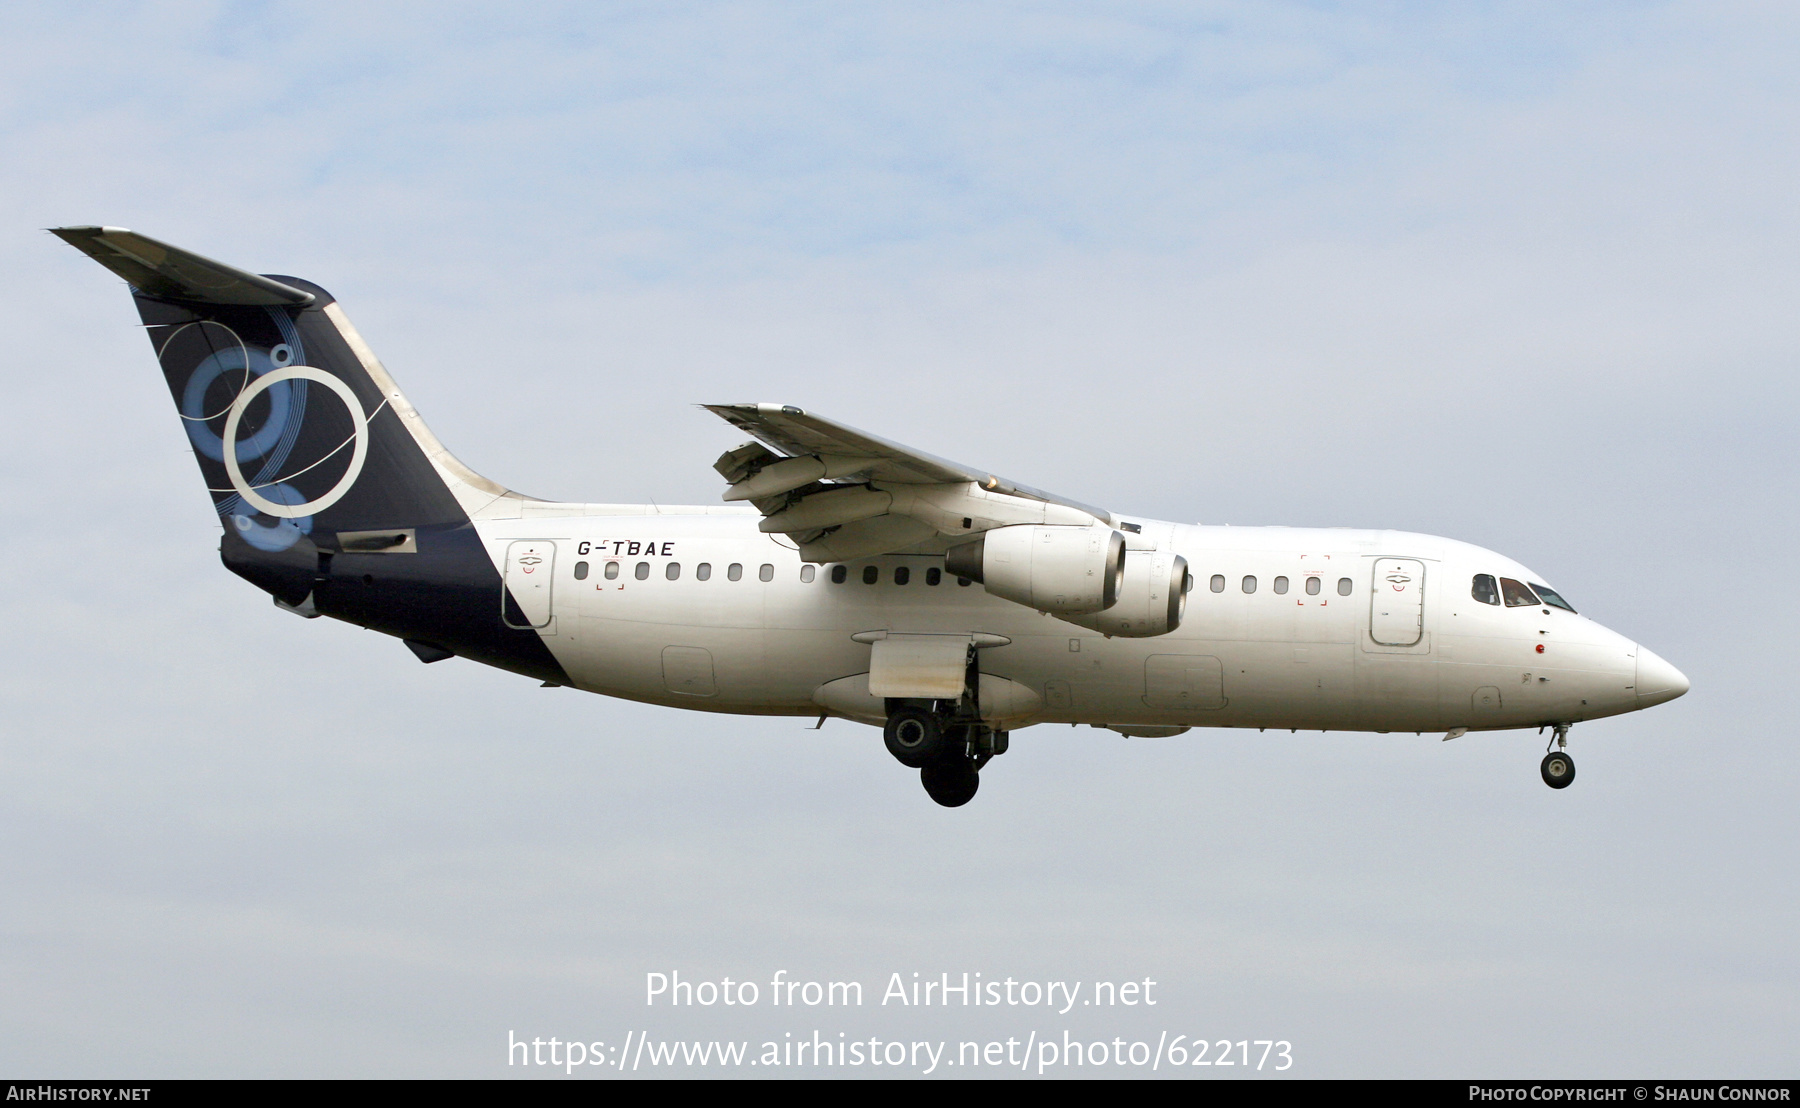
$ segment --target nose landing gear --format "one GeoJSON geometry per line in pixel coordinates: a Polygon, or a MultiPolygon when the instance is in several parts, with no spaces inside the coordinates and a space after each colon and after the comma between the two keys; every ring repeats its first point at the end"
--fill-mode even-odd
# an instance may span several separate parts
{"type": "Polygon", "coordinates": [[[1570,724],[1559,723],[1554,725],[1554,731],[1550,745],[1557,749],[1546,754],[1540,766],[1541,775],[1546,785],[1555,789],[1563,789],[1574,781],[1576,774],[1575,765],[1572,759],[1566,752],[1566,742],[1570,724]]]}

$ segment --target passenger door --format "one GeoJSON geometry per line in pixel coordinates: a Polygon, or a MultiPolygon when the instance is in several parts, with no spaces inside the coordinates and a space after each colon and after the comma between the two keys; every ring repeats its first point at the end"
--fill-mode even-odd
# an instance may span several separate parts
{"type": "Polygon", "coordinates": [[[1370,634],[1375,643],[1388,646],[1411,646],[1420,642],[1424,632],[1424,596],[1425,568],[1422,562],[1410,559],[1376,558],[1373,564],[1370,634]]]}
{"type": "Polygon", "coordinates": [[[524,540],[509,543],[506,556],[502,602],[504,619],[507,625],[518,628],[542,628],[549,624],[552,614],[552,596],[555,555],[555,542],[548,540],[524,540]]]}

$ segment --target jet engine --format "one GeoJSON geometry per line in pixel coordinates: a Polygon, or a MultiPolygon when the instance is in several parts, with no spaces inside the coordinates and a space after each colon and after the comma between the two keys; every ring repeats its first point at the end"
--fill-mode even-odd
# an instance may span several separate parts
{"type": "Polygon", "coordinates": [[[981,583],[988,593],[1050,614],[1091,613],[1111,608],[1119,598],[1126,553],[1123,536],[1108,528],[1059,525],[1012,525],[989,530],[973,541],[948,549],[945,566],[951,574],[981,583]]]}
{"type": "Polygon", "coordinates": [[[1185,557],[1155,550],[1134,550],[1126,552],[1122,587],[1117,603],[1102,612],[1055,614],[1067,622],[1112,636],[1139,638],[1167,634],[1179,626],[1184,613],[1187,593],[1191,587],[1191,578],[1185,557]]]}

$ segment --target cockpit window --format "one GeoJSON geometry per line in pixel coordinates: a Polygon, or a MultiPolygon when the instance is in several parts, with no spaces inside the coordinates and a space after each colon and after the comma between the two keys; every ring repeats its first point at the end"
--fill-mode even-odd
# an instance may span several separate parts
{"type": "Polygon", "coordinates": [[[1556,592],[1541,584],[1533,583],[1531,587],[1533,588],[1544,604],[1563,609],[1572,613],[1577,612],[1569,603],[1556,592]]]}
{"type": "Polygon", "coordinates": [[[1511,579],[1501,577],[1500,582],[1505,605],[1509,607],[1528,606],[1539,603],[1535,594],[1524,583],[1511,579]]]}
{"type": "Polygon", "coordinates": [[[1493,575],[1485,574],[1474,575],[1472,586],[1472,597],[1476,600],[1485,604],[1498,606],[1500,602],[1497,582],[1493,575]]]}

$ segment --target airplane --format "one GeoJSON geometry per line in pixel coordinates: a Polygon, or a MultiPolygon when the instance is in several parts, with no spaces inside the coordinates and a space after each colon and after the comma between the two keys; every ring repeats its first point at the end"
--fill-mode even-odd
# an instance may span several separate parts
{"type": "Polygon", "coordinates": [[[443,448],[327,290],[296,277],[255,275],[119,227],[81,226],[50,230],[128,283],[222,524],[222,563],[300,617],[330,617],[397,637],[424,664],[462,657],[558,686],[671,707],[733,714],[838,718],[881,727],[887,750],[946,808],[971,801],[987,763],[1008,751],[1012,732],[1037,724],[1091,725],[1130,737],[1174,737],[1194,727],[1462,734],[1532,727],[1552,732],[1539,773],[1556,790],[1575,779],[1566,741],[1572,724],[1647,708],[1684,695],[1689,679],[1648,648],[1583,616],[1540,575],[1502,554],[1451,539],[1391,530],[1191,525],[1112,512],[933,456],[782,403],[703,404],[750,438],[713,465],[727,486],[718,505],[682,506],[551,502],[516,493],[474,472],[443,448]]]}

